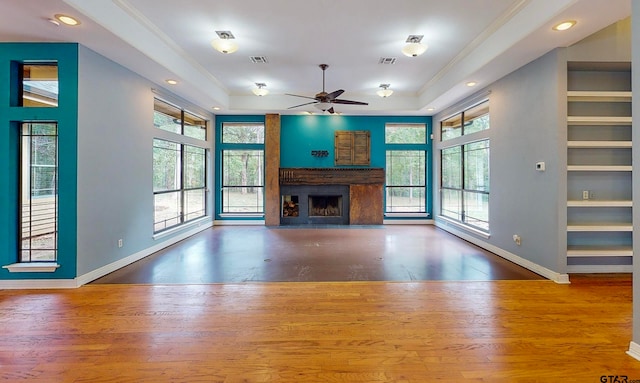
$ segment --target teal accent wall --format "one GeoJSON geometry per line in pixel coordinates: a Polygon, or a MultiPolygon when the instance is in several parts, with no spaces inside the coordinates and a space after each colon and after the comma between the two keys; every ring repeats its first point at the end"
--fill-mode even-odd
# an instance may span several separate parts
{"type": "Polygon", "coordinates": [[[18,176],[19,162],[18,151],[20,123],[26,121],[58,121],[59,137],[59,228],[58,261],[60,267],[55,273],[10,273],[5,269],[0,268],[0,279],[68,279],[76,277],[77,240],[77,211],[76,207],[77,191],[77,159],[78,45],[74,43],[0,43],[0,164],[4,164],[0,169],[0,228],[0,266],[15,263],[18,259],[18,233],[19,189],[18,176]],[[17,80],[16,63],[32,61],[51,62],[58,62],[59,92],[59,106],[54,108],[24,107],[15,107],[17,80]]]}
{"type": "MultiPolygon", "coordinates": [[[[385,168],[385,123],[427,123],[427,138],[431,133],[431,117],[399,116],[353,116],[331,115],[283,115],[281,119],[281,134],[280,147],[281,151],[280,168],[310,167],[329,168],[334,166],[334,132],[340,130],[370,130],[371,160],[370,167],[379,168],[385,168]],[[311,155],[311,150],[326,150],[330,154],[326,157],[315,157],[311,155]]],[[[430,149],[430,140],[428,140],[430,149]]]]}

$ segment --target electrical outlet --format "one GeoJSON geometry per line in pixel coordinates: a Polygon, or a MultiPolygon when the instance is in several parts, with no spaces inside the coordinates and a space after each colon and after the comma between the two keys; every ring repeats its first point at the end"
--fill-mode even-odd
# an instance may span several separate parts
{"type": "Polygon", "coordinates": [[[119,239],[118,242],[118,248],[122,248],[123,246],[123,239],[119,239]]]}
{"type": "Polygon", "coordinates": [[[521,244],[521,237],[519,235],[515,234],[513,235],[513,239],[516,244],[516,245],[520,246],[521,244]]]}
{"type": "Polygon", "coordinates": [[[590,194],[589,190],[583,190],[582,192],[582,196],[583,200],[587,200],[590,199],[590,194]]]}

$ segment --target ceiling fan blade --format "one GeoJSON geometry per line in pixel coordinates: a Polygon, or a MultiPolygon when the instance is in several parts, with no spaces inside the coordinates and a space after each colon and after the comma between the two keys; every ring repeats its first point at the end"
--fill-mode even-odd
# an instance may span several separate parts
{"type": "Polygon", "coordinates": [[[312,104],[316,104],[317,102],[318,101],[314,101],[306,103],[305,103],[289,107],[286,109],[290,109],[299,107],[312,104]]]}
{"type": "Polygon", "coordinates": [[[291,94],[285,93],[285,95],[297,97],[310,99],[317,100],[315,97],[304,96],[302,95],[291,94]]]}
{"type": "Polygon", "coordinates": [[[364,102],[356,101],[341,99],[335,99],[330,102],[337,104],[341,104],[360,105],[368,105],[368,103],[364,102]]]}
{"type": "Polygon", "coordinates": [[[338,89],[340,90],[337,90],[328,94],[327,97],[329,100],[333,100],[341,95],[345,91],[342,89],[338,89]]]}

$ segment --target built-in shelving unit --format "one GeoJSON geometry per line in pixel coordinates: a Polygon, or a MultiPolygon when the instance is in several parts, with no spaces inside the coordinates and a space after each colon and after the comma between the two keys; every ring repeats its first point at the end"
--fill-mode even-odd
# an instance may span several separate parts
{"type": "Polygon", "coordinates": [[[567,255],[568,271],[611,272],[631,265],[633,232],[631,178],[632,169],[631,154],[632,145],[631,88],[630,63],[570,62],[568,66],[567,121],[567,255]]]}

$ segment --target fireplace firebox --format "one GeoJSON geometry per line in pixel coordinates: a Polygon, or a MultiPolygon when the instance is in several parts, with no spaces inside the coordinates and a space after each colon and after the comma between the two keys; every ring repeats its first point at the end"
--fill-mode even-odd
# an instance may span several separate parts
{"type": "Polygon", "coordinates": [[[291,186],[281,186],[281,216],[280,221],[282,225],[319,224],[332,224],[345,225],[349,224],[349,187],[345,185],[318,185],[314,186],[304,185],[297,186],[292,184],[291,186]]]}

